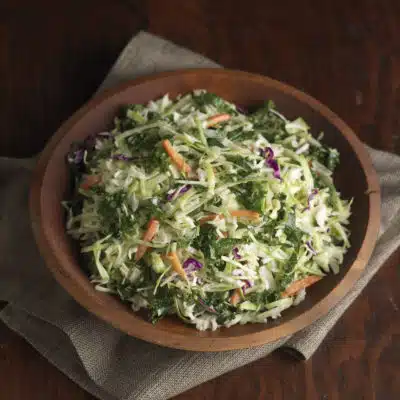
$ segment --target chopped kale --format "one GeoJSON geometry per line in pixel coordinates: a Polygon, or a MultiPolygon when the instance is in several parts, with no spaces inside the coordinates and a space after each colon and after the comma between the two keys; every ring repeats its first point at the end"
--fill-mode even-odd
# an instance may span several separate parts
{"type": "Polygon", "coordinates": [[[262,292],[254,292],[247,295],[246,296],[246,300],[248,300],[256,304],[264,305],[274,301],[278,300],[280,296],[276,291],[272,290],[266,290],[262,292]]]}
{"type": "Polygon", "coordinates": [[[199,235],[194,239],[192,243],[193,247],[199,250],[203,253],[206,258],[210,258],[213,253],[214,246],[218,236],[214,228],[209,226],[205,225],[200,228],[199,235]]]}
{"type": "Polygon", "coordinates": [[[174,307],[174,302],[172,293],[166,288],[160,288],[157,292],[156,296],[153,296],[149,301],[149,309],[150,313],[149,317],[151,322],[154,324],[156,323],[170,312],[174,307]]]}
{"type": "Polygon", "coordinates": [[[141,205],[141,209],[145,212],[144,215],[144,219],[143,217],[144,222],[148,221],[152,218],[154,218],[160,221],[163,221],[166,216],[165,217],[165,212],[161,209],[159,205],[155,204],[150,200],[152,199],[150,199],[142,201],[141,205]]]}
{"type": "Polygon", "coordinates": [[[228,301],[229,297],[226,292],[217,292],[213,293],[208,293],[206,298],[204,299],[204,303],[209,307],[213,309],[217,314],[217,324],[224,324],[228,322],[234,318],[236,314],[235,315],[236,308],[231,305],[228,301]]]}
{"type": "Polygon", "coordinates": [[[274,104],[271,101],[265,102],[263,106],[257,109],[254,113],[250,114],[249,119],[253,124],[255,129],[259,131],[267,140],[273,142],[278,139],[282,139],[283,137],[287,136],[285,129],[285,122],[279,117],[271,112],[271,109],[274,109],[274,104]]]}
{"type": "Polygon", "coordinates": [[[134,156],[137,157],[137,162],[145,169],[146,173],[150,173],[155,170],[159,170],[163,172],[167,171],[170,164],[169,158],[165,151],[162,147],[158,145],[154,145],[152,152],[147,152],[143,151],[141,147],[136,147],[135,150],[134,156]]]}
{"type": "MultiPolygon", "coordinates": [[[[236,156],[228,155],[227,157],[230,161],[234,163],[237,170],[237,174],[238,178],[244,178],[248,176],[252,171],[252,170],[249,164],[246,160],[245,158],[236,156]]],[[[243,185],[240,185],[240,187],[243,187],[243,185]]]]}
{"type": "Polygon", "coordinates": [[[296,249],[300,246],[302,235],[303,237],[303,231],[296,227],[295,220],[295,214],[293,213],[289,213],[287,221],[285,225],[284,231],[288,240],[289,240],[296,249]]]}
{"type": "Polygon", "coordinates": [[[156,147],[156,146],[160,141],[160,135],[158,129],[149,129],[144,132],[140,133],[130,136],[127,140],[128,145],[132,152],[135,152],[139,150],[143,151],[144,149],[151,150],[156,147]]]}
{"type": "Polygon", "coordinates": [[[320,174],[316,173],[315,171],[311,171],[312,176],[314,181],[314,187],[318,189],[322,189],[326,187],[326,183],[323,178],[321,178],[320,174]]]}
{"type": "Polygon", "coordinates": [[[126,233],[130,232],[136,228],[136,222],[134,214],[127,209],[126,202],[126,192],[120,191],[112,194],[103,191],[99,201],[98,212],[101,219],[102,231],[107,234],[111,233],[116,236],[119,237],[126,233]]]}
{"type": "MultiPolygon", "coordinates": [[[[242,239],[224,238],[219,239],[215,229],[211,227],[206,226],[201,228],[198,236],[193,240],[192,245],[195,248],[203,252],[204,256],[208,258],[219,258],[223,255],[228,255],[232,252],[233,247],[240,243],[245,242],[242,239]]],[[[224,262],[221,262],[221,266],[217,266],[218,268],[224,266],[224,262]]]]}
{"type": "Polygon", "coordinates": [[[327,147],[321,145],[321,147],[312,147],[310,150],[310,157],[316,160],[322,164],[332,172],[336,169],[340,161],[339,154],[337,150],[327,147]]]}
{"type": "Polygon", "coordinates": [[[256,239],[262,241],[260,242],[268,241],[268,243],[273,244],[278,244],[279,242],[275,235],[276,228],[278,224],[278,220],[269,219],[263,226],[261,231],[259,232],[255,235],[256,239]]]}
{"type": "Polygon", "coordinates": [[[240,185],[236,190],[238,191],[235,194],[246,209],[253,210],[259,212],[263,214],[266,208],[266,198],[268,187],[258,182],[251,182],[240,185]]]}
{"type": "Polygon", "coordinates": [[[253,130],[237,129],[229,136],[229,139],[233,141],[237,141],[241,142],[242,141],[255,139],[257,136],[258,132],[253,130]]]}
{"type": "Polygon", "coordinates": [[[224,255],[230,255],[232,251],[233,248],[240,243],[244,243],[242,239],[227,238],[221,238],[215,242],[213,248],[214,246],[215,255],[216,257],[220,257],[224,255]]]}
{"type": "Polygon", "coordinates": [[[117,116],[114,120],[114,128],[119,132],[123,132],[134,128],[138,125],[146,121],[140,113],[146,108],[142,105],[135,104],[126,105],[121,107],[119,112],[117,116]]]}

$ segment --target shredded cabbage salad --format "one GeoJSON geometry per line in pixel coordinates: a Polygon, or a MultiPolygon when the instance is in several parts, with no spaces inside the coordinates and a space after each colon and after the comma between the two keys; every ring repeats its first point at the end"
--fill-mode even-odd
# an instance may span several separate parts
{"type": "Polygon", "coordinates": [[[135,310],[148,309],[150,320],[154,323],[167,315],[174,314],[185,322],[203,330],[248,323],[263,323],[280,316],[283,311],[304,299],[306,288],[332,272],[337,274],[349,245],[348,225],[351,202],[341,198],[333,183],[332,175],[339,160],[338,151],[321,144],[322,134],[316,138],[311,135],[309,126],[301,118],[291,121],[276,110],[271,101],[251,113],[205,90],[197,90],[171,100],[168,95],[144,105],[129,105],[124,107],[114,121],[113,130],[90,136],[82,143],[73,146],[68,156],[74,182],[73,198],[63,203],[68,211],[67,231],[80,245],[90,278],[97,290],[117,295],[135,310]]]}

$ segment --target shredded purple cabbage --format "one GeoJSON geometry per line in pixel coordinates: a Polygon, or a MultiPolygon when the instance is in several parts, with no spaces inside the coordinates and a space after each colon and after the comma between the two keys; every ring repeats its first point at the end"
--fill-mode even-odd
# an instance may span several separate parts
{"type": "Polygon", "coordinates": [[[114,154],[112,157],[113,160],[126,161],[131,161],[134,159],[131,157],[127,156],[123,154],[114,154]]]}
{"type": "Polygon", "coordinates": [[[84,155],[85,151],[92,151],[95,149],[96,141],[97,140],[113,138],[112,137],[111,133],[107,132],[101,132],[97,134],[92,134],[88,136],[84,139],[82,143],[73,145],[72,148],[67,157],[68,163],[78,165],[82,164],[84,159],[84,155]]]}
{"type": "Polygon", "coordinates": [[[248,110],[244,107],[239,105],[236,105],[236,110],[240,113],[246,115],[248,114],[248,110]]]}
{"type": "Polygon", "coordinates": [[[85,149],[83,148],[78,148],[78,149],[71,151],[68,155],[67,160],[68,158],[68,163],[72,164],[79,165],[83,162],[84,158],[85,149]]]}
{"type": "Polygon", "coordinates": [[[266,147],[265,149],[261,149],[260,151],[260,155],[266,158],[265,162],[269,167],[273,169],[273,176],[278,179],[281,180],[279,164],[278,163],[274,157],[274,153],[272,148],[270,147],[266,147]]]}
{"type": "Polygon", "coordinates": [[[254,286],[254,282],[253,282],[249,280],[244,280],[245,284],[242,288],[244,294],[247,291],[245,290],[254,286]]]}
{"type": "Polygon", "coordinates": [[[179,192],[175,191],[167,195],[167,200],[170,201],[173,199],[176,194],[177,194],[177,196],[181,195],[185,193],[193,187],[190,185],[186,185],[180,189],[179,192]]]}
{"type": "Polygon", "coordinates": [[[245,288],[249,288],[253,286],[254,284],[253,282],[249,280],[245,280],[244,283],[245,281],[245,288]]]}
{"type": "Polygon", "coordinates": [[[265,153],[268,160],[273,159],[275,157],[273,149],[271,147],[267,147],[265,150],[265,153]]]}
{"type": "Polygon", "coordinates": [[[235,259],[240,259],[242,258],[239,253],[239,251],[237,247],[234,247],[232,251],[235,259]]]}
{"type": "Polygon", "coordinates": [[[318,194],[318,189],[313,189],[308,197],[307,204],[308,202],[307,208],[306,206],[306,210],[309,210],[311,206],[311,202],[314,197],[318,194]]]}
{"type": "Polygon", "coordinates": [[[186,273],[200,270],[203,266],[204,265],[197,260],[193,258],[187,258],[183,264],[183,267],[186,273]]]}
{"type": "Polygon", "coordinates": [[[317,255],[317,253],[315,249],[313,247],[311,243],[311,241],[308,241],[307,240],[306,245],[310,251],[313,255],[317,255]]]}
{"type": "Polygon", "coordinates": [[[104,140],[113,139],[113,135],[110,133],[105,131],[96,134],[92,134],[87,137],[84,141],[84,147],[88,150],[94,150],[96,145],[97,140],[104,140]]]}

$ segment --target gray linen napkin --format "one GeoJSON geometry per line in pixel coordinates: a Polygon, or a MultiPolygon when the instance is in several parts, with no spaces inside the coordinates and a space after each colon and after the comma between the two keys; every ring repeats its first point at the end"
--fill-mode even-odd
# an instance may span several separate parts
{"type": "MultiPolygon", "coordinates": [[[[0,158],[0,252],[4,258],[0,267],[0,298],[10,303],[0,312],[0,318],[12,329],[24,337],[51,362],[78,384],[101,399],[138,400],[161,400],[169,398],[217,376],[265,356],[277,348],[285,346],[297,351],[300,356],[309,359],[331,328],[400,243],[400,157],[368,148],[379,175],[382,191],[382,226],[379,241],[371,259],[361,278],[341,302],[325,316],[303,331],[274,343],[250,349],[216,353],[199,353],[163,348],[128,336],[91,315],[73,300],[53,279],[41,260],[31,233],[27,203],[30,177],[34,161],[0,158]]],[[[216,63],[148,33],[140,33],[127,45],[99,90],[112,86],[121,81],[161,71],[195,67],[218,67],[216,63]]]]}

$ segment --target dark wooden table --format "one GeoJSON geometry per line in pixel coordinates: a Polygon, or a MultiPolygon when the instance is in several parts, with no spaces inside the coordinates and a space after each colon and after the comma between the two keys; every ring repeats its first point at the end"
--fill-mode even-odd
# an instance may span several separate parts
{"type": "MultiPolygon", "coordinates": [[[[61,122],[88,99],[102,80],[123,46],[139,29],[146,29],[203,54],[228,67],[265,74],[303,89],[326,104],[348,122],[364,141],[377,148],[400,153],[400,4],[399,0],[339,1],[335,0],[279,1],[200,1],[170,0],[166,1],[90,0],[58,2],[53,1],[3,0],[0,5],[0,111],[1,119],[0,154],[10,156],[29,156],[39,151],[61,122]]],[[[400,400],[400,252],[396,252],[380,271],[364,292],[350,308],[331,332],[311,360],[301,363],[280,352],[209,382],[177,397],[178,400],[223,399],[367,399],[400,400]]],[[[0,400],[93,399],[51,365],[26,342],[4,326],[0,324],[0,400]]]]}

